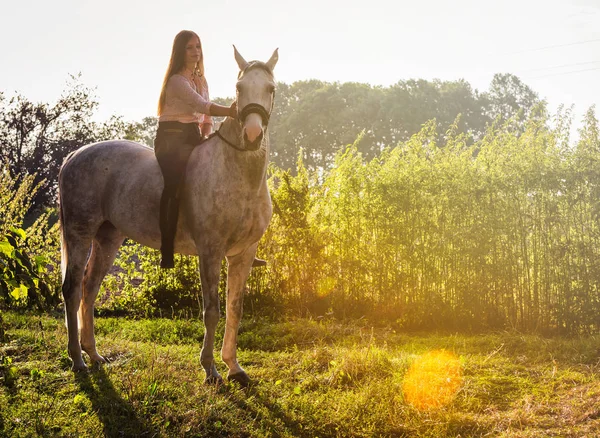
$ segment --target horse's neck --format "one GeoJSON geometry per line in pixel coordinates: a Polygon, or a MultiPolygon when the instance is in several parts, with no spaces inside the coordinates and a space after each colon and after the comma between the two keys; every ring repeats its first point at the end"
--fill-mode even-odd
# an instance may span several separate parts
{"type": "Polygon", "coordinates": [[[242,128],[240,123],[233,118],[227,117],[221,124],[219,128],[220,133],[227,139],[233,143],[239,143],[241,136],[242,128]]]}
{"type": "MultiPolygon", "coordinates": [[[[269,145],[269,140],[268,131],[264,133],[263,146],[257,151],[239,151],[234,149],[228,145],[222,145],[229,150],[230,159],[237,161],[240,167],[246,174],[250,181],[253,185],[260,186],[265,178],[266,180],[266,174],[268,165],[269,145]]],[[[221,135],[229,141],[235,144],[240,144],[242,140],[242,128],[240,123],[234,119],[228,117],[221,125],[219,129],[221,135]]]]}

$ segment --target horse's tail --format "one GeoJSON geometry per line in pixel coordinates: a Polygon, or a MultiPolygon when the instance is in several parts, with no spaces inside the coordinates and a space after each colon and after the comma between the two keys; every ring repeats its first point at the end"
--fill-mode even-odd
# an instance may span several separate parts
{"type": "Polygon", "coordinates": [[[65,159],[60,169],[58,177],[59,183],[58,198],[59,196],[59,223],[61,247],[61,265],[62,287],[63,296],[65,292],[70,290],[70,276],[67,271],[68,265],[68,247],[65,235],[64,199],[64,195],[62,190],[63,184],[62,185],[63,173],[66,165],[73,154],[71,152],[65,159]]]}
{"type": "Polygon", "coordinates": [[[60,232],[61,254],[61,266],[62,284],[62,288],[64,292],[66,286],[67,276],[68,252],[65,238],[64,225],[63,204],[62,197],[59,193],[59,224],[60,232]]]}

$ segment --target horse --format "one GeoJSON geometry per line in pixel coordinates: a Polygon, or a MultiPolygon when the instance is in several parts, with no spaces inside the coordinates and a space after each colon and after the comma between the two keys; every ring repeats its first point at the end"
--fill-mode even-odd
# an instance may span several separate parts
{"type": "MultiPolygon", "coordinates": [[[[200,360],[206,374],[206,383],[217,384],[224,382],[216,367],[214,356],[215,333],[220,314],[218,290],[222,260],[227,259],[226,324],[221,356],[228,369],[227,378],[244,386],[250,383],[250,378],[238,363],[236,355],[238,330],[243,310],[243,291],[252,266],[259,240],[266,230],[272,216],[272,207],[266,179],[269,153],[268,124],[273,107],[275,94],[274,68],[278,60],[278,48],[267,62],[246,61],[234,46],[234,56],[240,70],[236,86],[238,118],[225,118],[218,130],[194,149],[189,158],[180,195],[180,213],[175,242],[175,253],[198,256],[203,302],[203,319],[205,330],[200,360]]],[[[151,248],[160,248],[159,205],[164,184],[160,169],[152,148],[131,141],[111,140],[82,146],[66,158],[59,172],[59,215],[61,238],[62,293],[65,305],[65,318],[68,334],[68,351],[74,372],[87,370],[81,351],[86,352],[93,365],[107,363],[106,359],[97,352],[94,334],[94,305],[101,283],[114,261],[120,246],[128,238],[151,248]]]]}

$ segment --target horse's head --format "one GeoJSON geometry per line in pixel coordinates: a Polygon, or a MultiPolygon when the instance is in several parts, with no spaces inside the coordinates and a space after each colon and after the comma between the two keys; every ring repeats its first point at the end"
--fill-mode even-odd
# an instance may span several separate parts
{"type": "Polygon", "coordinates": [[[265,63],[258,61],[246,62],[234,46],[235,58],[240,69],[236,86],[236,94],[239,119],[242,125],[242,142],[245,149],[251,151],[259,150],[268,125],[274,102],[275,83],[273,74],[273,70],[278,60],[278,49],[274,51],[270,59],[265,63]]]}

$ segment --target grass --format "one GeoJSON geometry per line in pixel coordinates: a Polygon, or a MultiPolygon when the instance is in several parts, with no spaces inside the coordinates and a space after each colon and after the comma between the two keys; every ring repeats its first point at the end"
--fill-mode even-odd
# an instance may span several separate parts
{"type": "MultiPolygon", "coordinates": [[[[287,322],[244,321],[239,340],[239,361],[256,383],[245,390],[234,384],[217,387],[203,385],[204,374],[199,363],[199,346],[203,332],[202,324],[196,320],[97,318],[97,340],[99,351],[111,360],[111,364],[87,373],[72,375],[66,351],[66,332],[62,317],[4,312],[7,339],[0,348],[0,436],[146,436],[269,437],[369,437],[373,436],[448,437],[488,436],[509,437],[600,436],[600,336],[577,338],[550,338],[512,333],[471,336],[448,334],[408,334],[369,327],[366,322],[347,324],[331,321],[296,320],[287,322]],[[436,407],[436,400],[445,402],[436,407]]],[[[225,374],[225,366],[219,361],[219,369],[225,374]]]]}

